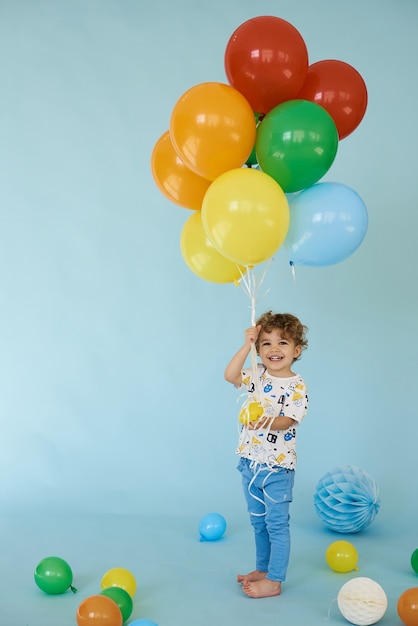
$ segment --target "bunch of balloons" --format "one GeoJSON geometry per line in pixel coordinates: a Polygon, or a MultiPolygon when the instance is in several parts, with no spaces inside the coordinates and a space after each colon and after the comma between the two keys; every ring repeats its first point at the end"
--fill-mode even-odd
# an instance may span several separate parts
{"type": "Polygon", "coordinates": [[[352,254],[364,239],[368,223],[366,207],[357,193],[342,183],[317,183],[327,173],[335,159],[340,141],[353,132],[362,120],[367,106],[367,90],[363,78],[354,67],[340,60],[323,60],[309,65],[307,47],[299,31],[289,22],[274,16],[258,16],[244,22],[231,35],[225,49],[224,62],[227,83],[205,82],[193,86],[180,97],[172,110],[169,128],[157,141],[152,151],[151,166],[153,177],[160,191],[175,204],[193,211],[183,226],[180,241],[182,256],[188,267],[200,278],[217,283],[237,282],[249,268],[269,260],[284,243],[292,264],[318,267],[338,263],[352,254]]]}

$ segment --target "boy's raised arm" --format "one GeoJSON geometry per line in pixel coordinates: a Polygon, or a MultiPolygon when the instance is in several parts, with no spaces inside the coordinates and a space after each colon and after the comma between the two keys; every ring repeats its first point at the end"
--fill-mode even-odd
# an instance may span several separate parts
{"type": "Polygon", "coordinates": [[[238,387],[241,383],[242,377],[241,373],[251,348],[251,346],[256,342],[261,326],[252,326],[245,331],[245,343],[232,358],[225,370],[224,377],[227,381],[238,387]]]}

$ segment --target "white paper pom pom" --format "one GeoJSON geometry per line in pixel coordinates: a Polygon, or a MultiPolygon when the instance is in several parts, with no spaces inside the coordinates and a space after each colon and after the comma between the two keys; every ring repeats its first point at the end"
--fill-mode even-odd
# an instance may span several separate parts
{"type": "Polygon", "coordinates": [[[386,611],[387,607],[387,598],[385,593],[381,586],[372,579],[364,577],[357,577],[351,579],[342,586],[338,594],[337,599],[338,606],[342,614],[348,621],[357,626],[368,626],[377,622],[382,618],[386,611]]]}

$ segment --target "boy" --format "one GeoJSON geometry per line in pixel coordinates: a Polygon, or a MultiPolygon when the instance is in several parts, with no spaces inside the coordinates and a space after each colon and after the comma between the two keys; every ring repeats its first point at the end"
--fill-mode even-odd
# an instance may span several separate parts
{"type": "Polygon", "coordinates": [[[308,403],[307,387],[303,379],[292,370],[293,363],[300,358],[302,351],[308,344],[306,337],[307,329],[296,316],[268,311],[257,320],[256,325],[245,330],[245,343],[232,358],[225,370],[225,379],[236,387],[248,389],[248,398],[240,414],[240,420],[243,424],[236,453],[241,457],[237,468],[241,473],[244,492],[255,537],[256,553],[256,569],[248,574],[236,577],[246,595],[256,598],[275,596],[281,594],[281,583],[285,580],[290,551],[289,506],[291,501],[296,463],[296,430],[307,411],[308,403]],[[253,368],[243,369],[246,359],[254,346],[262,363],[253,363],[253,368]]]}

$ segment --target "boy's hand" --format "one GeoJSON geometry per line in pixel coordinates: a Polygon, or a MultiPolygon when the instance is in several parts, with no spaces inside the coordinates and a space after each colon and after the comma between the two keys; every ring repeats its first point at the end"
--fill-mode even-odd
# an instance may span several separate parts
{"type": "Polygon", "coordinates": [[[256,326],[253,326],[249,328],[246,329],[245,334],[245,344],[250,346],[255,343],[258,337],[261,327],[260,325],[256,326]]]}
{"type": "Polygon", "coordinates": [[[258,430],[260,429],[269,427],[272,421],[272,417],[267,417],[263,415],[264,416],[261,416],[259,420],[255,422],[251,422],[247,425],[248,430],[258,430]]]}

